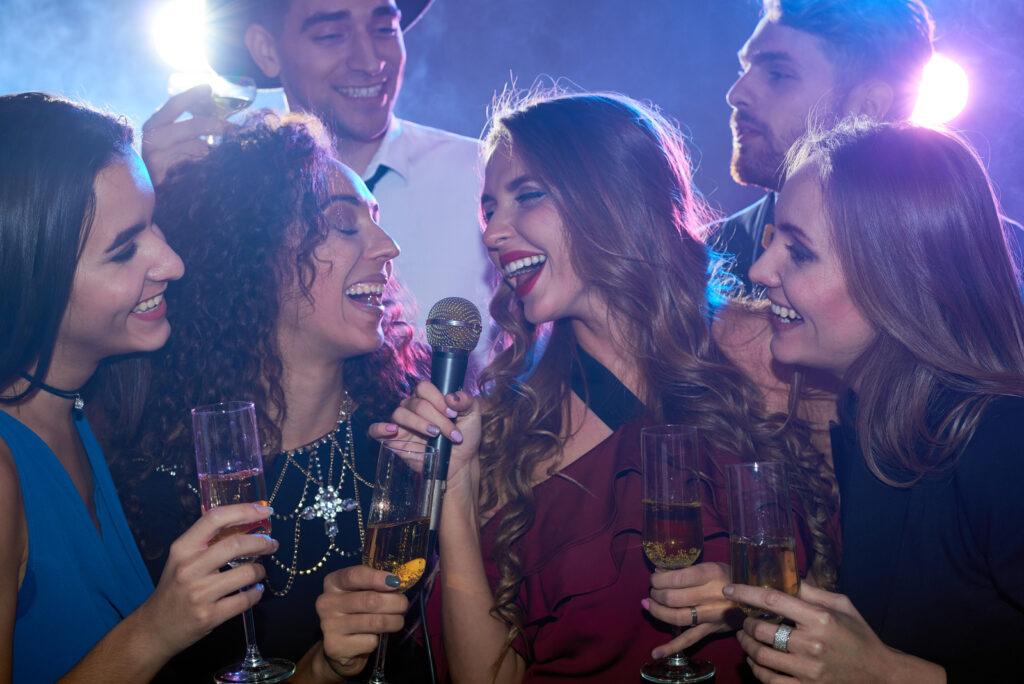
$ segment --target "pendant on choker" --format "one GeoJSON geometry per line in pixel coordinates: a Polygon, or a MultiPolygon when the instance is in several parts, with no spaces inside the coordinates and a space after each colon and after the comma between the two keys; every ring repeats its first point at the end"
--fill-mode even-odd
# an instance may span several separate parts
{"type": "Polygon", "coordinates": [[[342,498],[332,485],[322,486],[321,484],[312,504],[299,512],[303,519],[308,520],[319,517],[324,519],[325,532],[328,537],[334,538],[339,532],[336,518],[339,513],[355,510],[359,507],[359,503],[353,498],[342,498]]]}

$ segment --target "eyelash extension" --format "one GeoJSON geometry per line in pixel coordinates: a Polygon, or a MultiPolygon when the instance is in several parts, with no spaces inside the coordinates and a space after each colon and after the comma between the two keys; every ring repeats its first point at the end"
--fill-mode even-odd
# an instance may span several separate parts
{"type": "Polygon", "coordinates": [[[795,245],[787,245],[786,248],[794,262],[799,263],[805,263],[813,260],[813,254],[807,250],[795,245]]]}
{"type": "Polygon", "coordinates": [[[130,243],[126,248],[112,256],[110,261],[120,263],[128,261],[136,254],[137,247],[134,243],[130,243]]]}

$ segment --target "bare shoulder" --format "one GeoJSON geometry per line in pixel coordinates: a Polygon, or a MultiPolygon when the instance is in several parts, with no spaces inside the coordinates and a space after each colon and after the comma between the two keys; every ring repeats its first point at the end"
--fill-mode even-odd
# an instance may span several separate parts
{"type": "Polygon", "coordinates": [[[16,550],[20,551],[27,548],[27,531],[25,527],[25,514],[17,468],[10,448],[4,439],[0,436],[0,550],[0,558],[6,557],[7,562],[11,559],[11,554],[16,550]]]}

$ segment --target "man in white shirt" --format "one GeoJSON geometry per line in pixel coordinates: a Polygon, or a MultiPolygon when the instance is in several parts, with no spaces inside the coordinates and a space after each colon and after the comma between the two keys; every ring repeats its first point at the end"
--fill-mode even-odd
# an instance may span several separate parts
{"type": "MultiPolygon", "coordinates": [[[[401,246],[403,254],[396,262],[396,273],[419,307],[415,320],[422,329],[431,304],[446,296],[461,296],[477,304],[486,321],[492,274],[479,234],[479,202],[481,183],[478,141],[396,118],[392,114],[404,73],[406,57],[403,34],[425,11],[432,0],[208,0],[208,51],[211,64],[221,75],[251,75],[261,88],[283,87],[289,109],[315,113],[335,135],[337,158],[362,176],[380,203],[380,224],[401,246]]],[[[162,169],[181,158],[205,153],[193,143],[209,127],[214,135],[221,124],[198,116],[186,122],[172,123],[192,102],[172,100],[144,126],[144,155],[157,184],[162,177],[162,169]]]]}

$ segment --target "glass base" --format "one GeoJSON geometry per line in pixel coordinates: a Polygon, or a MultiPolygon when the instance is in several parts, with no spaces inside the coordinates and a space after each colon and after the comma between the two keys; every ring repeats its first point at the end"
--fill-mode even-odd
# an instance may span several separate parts
{"type": "Polygon", "coordinates": [[[689,660],[685,657],[678,655],[669,656],[646,664],[640,669],[643,680],[660,684],[675,684],[683,682],[699,682],[708,680],[715,675],[715,668],[711,663],[704,661],[689,660]]]}
{"type": "Polygon", "coordinates": [[[224,667],[215,674],[215,679],[218,684],[232,684],[236,683],[251,684],[270,684],[285,680],[295,672],[295,664],[285,659],[273,658],[264,658],[261,663],[253,667],[247,667],[245,663],[237,663],[224,667]]]}

